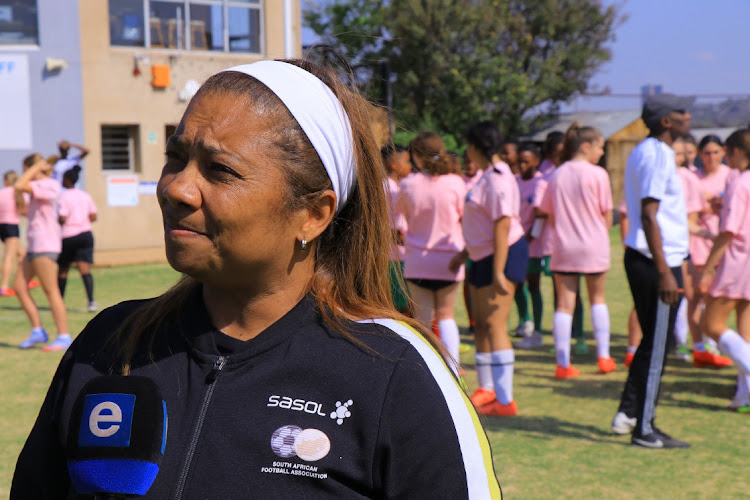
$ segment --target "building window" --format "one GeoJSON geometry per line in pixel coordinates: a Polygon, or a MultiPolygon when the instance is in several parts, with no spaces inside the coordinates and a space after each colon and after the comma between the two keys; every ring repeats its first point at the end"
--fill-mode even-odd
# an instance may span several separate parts
{"type": "Polygon", "coordinates": [[[110,30],[110,44],[116,46],[132,46],[181,50],[231,52],[261,53],[262,47],[261,41],[262,5],[261,0],[109,0],[110,30]]]}
{"type": "Polygon", "coordinates": [[[139,127],[136,125],[102,125],[101,130],[102,166],[102,170],[131,171],[140,172],[139,157],[139,127]]]}
{"type": "Polygon", "coordinates": [[[38,45],[37,0],[5,0],[0,2],[0,46],[5,45],[38,45]]]}

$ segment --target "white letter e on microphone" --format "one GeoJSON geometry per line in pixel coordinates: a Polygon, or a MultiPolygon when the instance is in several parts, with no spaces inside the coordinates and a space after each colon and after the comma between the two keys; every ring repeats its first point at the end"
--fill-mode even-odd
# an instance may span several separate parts
{"type": "Polygon", "coordinates": [[[109,437],[117,433],[120,428],[116,423],[122,423],[122,413],[121,409],[116,403],[109,401],[105,401],[95,406],[92,410],[89,419],[89,429],[94,436],[101,438],[109,437]],[[106,428],[100,428],[99,423],[114,423],[106,428]],[[108,410],[112,414],[102,414],[103,410],[108,410]]]}

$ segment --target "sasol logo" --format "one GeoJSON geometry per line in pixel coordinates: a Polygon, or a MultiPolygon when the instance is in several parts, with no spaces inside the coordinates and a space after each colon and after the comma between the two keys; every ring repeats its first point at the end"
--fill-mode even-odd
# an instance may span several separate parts
{"type": "Polygon", "coordinates": [[[79,434],[78,446],[83,447],[128,447],[130,442],[133,414],[136,396],[132,394],[90,394],[85,396],[79,434]]]}
{"type": "Polygon", "coordinates": [[[267,407],[276,407],[288,409],[296,411],[302,411],[310,414],[314,414],[325,417],[328,415],[323,411],[322,404],[312,401],[308,401],[301,399],[293,399],[285,396],[271,395],[268,400],[267,407]]]}

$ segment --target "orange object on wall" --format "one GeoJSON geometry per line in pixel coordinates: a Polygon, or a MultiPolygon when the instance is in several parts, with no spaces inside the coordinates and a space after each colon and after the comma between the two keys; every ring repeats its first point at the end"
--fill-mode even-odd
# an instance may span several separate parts
{"type": "Polygon", "coordinates": [[[167,88],[170,84],[170,66],[166,65],[152,65],[152,86],[156,88],[167,88]]]}

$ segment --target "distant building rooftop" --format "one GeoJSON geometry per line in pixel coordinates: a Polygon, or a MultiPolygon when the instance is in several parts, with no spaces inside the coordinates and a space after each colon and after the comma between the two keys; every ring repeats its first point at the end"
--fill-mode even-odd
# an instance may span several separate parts
{"type": "Polygon", "coordinates": [[[547,134],[554,131],[565,132],[574,121],[578,121],[585,126],[592,126],[601,131],[605,139],[607,139],[640,118],[641,114],[641,109],[636,110],[611,111],[597,112],[582,112],[563,114],[559,115],[551,125],[524,138],[525,139],[537,142],[543,142],[546,138],[547,134]]]}

